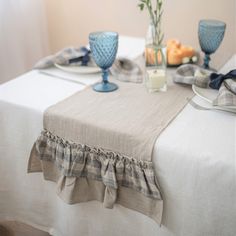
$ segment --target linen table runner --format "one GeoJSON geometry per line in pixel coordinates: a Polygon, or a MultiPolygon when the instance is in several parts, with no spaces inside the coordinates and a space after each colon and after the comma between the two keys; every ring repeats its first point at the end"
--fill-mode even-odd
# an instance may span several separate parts
{"type": "Polygon", "coordinates": [[[143,85],[126,83],[116,81],[120,89],[111,93],[98,93],[89,88],[77,93],[46,110],[44,117],[44,129],[32,149],[28,168],[29,172],[43,171],[45,179],[57,182],[59,196],[65,201],[70,204],[92,200],[99,200],[108,208],[112,208],[115,203],[140,212],[150,217],[160,224],[163,210],[163,202],[152,164],[152,151],[157,138],[160,134],[184,107],[187,103],[187,99],[193,96],[191,89],[180,85],[170,84],[166,93],[148,93],[143,85]]]}

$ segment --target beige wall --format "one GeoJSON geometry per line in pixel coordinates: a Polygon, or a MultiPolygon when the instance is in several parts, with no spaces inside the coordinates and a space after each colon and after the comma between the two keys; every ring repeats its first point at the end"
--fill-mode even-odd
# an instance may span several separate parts
{"type": "MultiPolygon", "coordinates": [[[[138,0],[45,0],[47,9],[49,28],[50,45],[53,53],[63,47],[70,45],[78,45],[87,44],[87,37],[89,32],[97,30],[112,30],[117,31],[121,34],[145,37],[148,22],[148,18],[144,11],[142,14],[137,7],[138,0]]],[[[236,16],[235,12],[236,6],[235,0],[165,0],[163,26],[165,34],[165,38],[179,38],[183,43],[193,45],[197,50],[199,47],[197,33],[198,23],[199,19],[206,18],[214,18],[222,20],[227,23],[227,31],[223,42],[220,48],[212,58],[212,64],[219,68],[236,50],[236,16]]]]}
{"type": "Polygon", "coordinates": [[[30,69],[39,59],[45,56],[49,53],[48,42],[48,34],[44,0],[39,0],[35,1],[29,0],[22,0],[0,1],[0,84],[16,77],[30,69]]]}

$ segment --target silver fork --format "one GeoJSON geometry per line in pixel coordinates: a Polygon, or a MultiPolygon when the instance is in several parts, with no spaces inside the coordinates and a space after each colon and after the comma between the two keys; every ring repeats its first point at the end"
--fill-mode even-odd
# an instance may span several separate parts
{"type": "Polygon", "coordinates": [[[192,105],[195,109],[200,110],[204,110],[202,111],[206,110],[204,111],[211,110],[215,110],[221,112],[227,112],[233,114],[231,113],[235,114],[236,112],[228,110],[224,110],[220,108],[214,107],[211,108],[202,106],[196,103],[192,100],[191,99],[187,99],[190,105],[192,105]]]}

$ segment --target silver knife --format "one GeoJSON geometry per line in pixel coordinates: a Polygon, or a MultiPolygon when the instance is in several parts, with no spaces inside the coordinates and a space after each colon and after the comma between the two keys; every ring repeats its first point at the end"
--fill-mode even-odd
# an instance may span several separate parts
{"type": "Polygon", "coordinates": [[[79,81],[75,81],[71,79],[61,76],[56,75],[52,73],[42,70],[38,70],[39,72],[40,73],[51,77],[67,81],[77,84],[80,84],[84,86],[88,86],[88,85],[79,81]]]}

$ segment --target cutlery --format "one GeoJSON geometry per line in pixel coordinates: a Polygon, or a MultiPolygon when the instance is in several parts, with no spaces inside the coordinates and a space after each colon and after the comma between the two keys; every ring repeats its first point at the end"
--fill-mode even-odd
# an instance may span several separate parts
{"type": "Polygon", "coordinates": [[[61,76],[59,76],[49,72],[43,70],[39,70],[39,73],[49,76],[55,78],[67,81],[74,83],[84,85],[82,86],[86,86],[88,85],[79,81],[75,81],[72,79],[61,76]]]}
{"type": "Polygon", "coordinates": [[[200,110],[206,110],[204,111],[209,110],[214,110],[222,112],[227,112],[232,114],[233,112],[235,115],[236,111],[235,109],[235,111],[231,110],[221,109],[223,108],[211,107],[205,107],[200,105],[196,103],[190,99],[188,99],[190,105],[192,105],[195,109],[200,110]]]}

